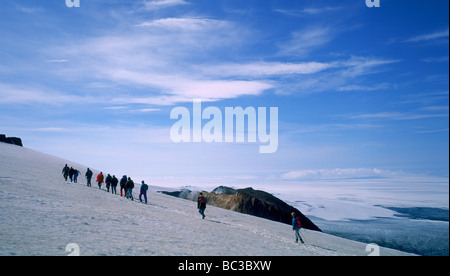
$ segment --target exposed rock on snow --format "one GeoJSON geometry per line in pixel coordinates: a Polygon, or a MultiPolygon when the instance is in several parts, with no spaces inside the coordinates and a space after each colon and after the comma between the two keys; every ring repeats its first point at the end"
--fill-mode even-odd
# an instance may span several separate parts
{"type": "Polygon", "coordinates": [[[22,147],[23,147],[23,144],[21,138],[15,137],[6,137],[6,135],[2,134],[0,134],[0,142],[16,145],[22,147]]]}
{"type": "MultiPolygon", "coordinates": [[[[312,221],[305,216],[297,209],[289,205],[283,201],[269,193],[251,188],[241,189],[234,189],[229,187],[221,186],[213,190],[211,193],[203,192],[208,200],[208,205],[210,205],[234,211],[259,217],[291,225],[292,221],[291,213],[294,212],[299,216],[303,227],[310,230],[321,231],[312,221]]],[[[162,193],[186,199],[193,200],[197,199],[198,194],[199,193],[184,189],[184,190],[172,192],[162,192],[162,193]]]]}

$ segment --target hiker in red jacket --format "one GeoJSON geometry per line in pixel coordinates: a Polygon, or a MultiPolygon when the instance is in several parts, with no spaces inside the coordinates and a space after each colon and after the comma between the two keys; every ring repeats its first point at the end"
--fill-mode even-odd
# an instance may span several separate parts
{"type": "Polygon", "coordinates": [[[300,240],[301,243],[305,243],[304,242],[300,233],[301,226],[300,217],[296,216],[295,212],[294,212],[291,214],[293,219],[292,218],[292,223],[293,231],[295,232],[296,242],[297,244],[300,240]]]}
{"type": "Polygon", "coordinates": [[[98,184],[100,190],[101,188],[101,186],[104,180],[104,176],[101,171],[100,174],[98,174],[96,181],[98,184]]]}

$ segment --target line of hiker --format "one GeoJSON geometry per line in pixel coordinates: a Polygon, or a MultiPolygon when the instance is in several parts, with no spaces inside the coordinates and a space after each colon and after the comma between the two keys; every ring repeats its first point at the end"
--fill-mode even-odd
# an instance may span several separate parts
{"type": "MultiPolygon", "coordinates": [[[[111,188],[111,193],[117,195],[117,187],[120,183],[120,196],[123,196],[134,201],[133,192],[135,185],[133,180],[125,175],[120,180],[114,175],[107,174],[107,177],[104,176],[103,172],[101,172],[96,176],[96,181],[99,189],[103,189],[102,188],[103,183],[105,183],[107,192],[109,193],[111,188]]],[[[73,167],[69,168],[67,164],[66,164],[62,171],[64,179],[67,183],[67,177],[69,177],[72,183],[72,177],[74,177],[74,183],[77,183],[77,178],[80,172],[72,168],[73,167]]],[[[141,203],[144,196],[144,203],[147,204],[147,197],[148,185],[143,181],[142,181],[140,189],[139,199],[141,203]]],[[[92,182],[93,172],[88,167],[85,175],[87,182],[87,187],[92,187],[92,182]]]]}
{"type": "MultiPolygon", "coordinates": [[[[125,197],[134,201],[133,192],[134,187],[135,189],[135,184],[133,180],[125,175],[124,174],[120,180],[114,175],[107,174],[107,177],[104,176],[103,172],[101,172],[96,176],[96,181],[99,189],[102,189],[103,182],[105,183],[107,192],[109,192],[111,188],[111,193],[117,195],[117,186],[120,185],[120,196],[125,197]]],[[[207,200],[203,193],[200,193],[197,202],[197,207],[202,218],[205,219],[205,211],[207,203],[207,200]]],[[[147,205],[147,196],[148,186],[143,180],[140,189],[139,200],[147,205]]],[[[87,168],[85,175],[87,182],[87,187],[92,187],[92,179],[94,175],[93,171],[87,168]]],[[[69,168],[67,164],[66,164],[62,171],[65,179],[67,182],[67,177],[70,176],[72,181],[72,177],[69,172],[75,169],[69,168]]],[[[78,178],[79,171],[77,171],[77,176],[78,178]]],[[[77,183],[76,177],[75,179],[75,183],[77,183]]]]}

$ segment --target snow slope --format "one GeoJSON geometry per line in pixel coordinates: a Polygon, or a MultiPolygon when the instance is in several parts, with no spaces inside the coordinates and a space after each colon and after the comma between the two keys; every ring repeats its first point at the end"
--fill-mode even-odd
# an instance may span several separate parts
{"type": "MultiPolygon", "coordinates": [[[[307,243],[303,245],[295,245],[292,229],[287,225],[210,206],[206,210],[207,219],[202,220],[193,202],[164,195],[156,192],[162,188],[150,186],[149,201],[147,205],[99,190],[95,183],[91,187],[87,187],[84,177],[80,177],[78,184],[64,182],[60,172],[65,164],[76,167],[84,175],[86,167],[28,149],[6,144],[0,142],[0,221],[0,255],[67,255],[66,246],[72,243],[78,244],[81,255],[131,255],[234,256],[325,255],[368,255],[365,244],[317,232],[301,230],[307,243]]],[[[380,247],[380,255],[410,255],[402,252],[380,247]]],[[[134,190],[134,197],[138,196],[139,184],[134,190]]],[[[140,179],[134,179],[136,183],[140,183],[140,179]]]]}

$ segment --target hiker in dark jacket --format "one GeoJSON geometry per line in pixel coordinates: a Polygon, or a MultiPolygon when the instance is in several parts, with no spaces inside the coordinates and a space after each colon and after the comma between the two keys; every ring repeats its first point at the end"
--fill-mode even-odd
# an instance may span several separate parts
{"type": "Polygon", "coordinates": [[[65,180],[66,182],[69,174],[69,172],[70,168],[69,168],[67,164],[66,164],[64,168],[62,169],[62,173],[65,180]]]}
{"type": "Polygon", "coordinates": [[[75,170],[73,167],[70,167],[69,172],[69,177],[71,183],[73,181],[73,177],[75,170]]]}
{"type": "Polygon", "coordinates": [[[207,200],[206,197],[204,197],[203,193],[200,193],[198,199],[198,206],[199,212],[202,216],[202,220],[203,219],[205,218],[205,214],[204,214],[206,207],[207,200]]]}
{"type": "Polygon", "coordinates": [[[109,174],[108,174],[105,180],[106,188],[107,188],[107,192],[109,192],[110,184],[111,186],[112,176],[109,174]]]}
{"type": "Polygon", "coordinates": [[[87,167],[87,171],[85,175],[85,176],[87,180],[87,186],[90,187],[91,187],[91,181],[93,174],[93,172],[88,168],[87,167]]]}
{"type": "Polygon", "coordinates": [[[117,194],[116,189],[117,186],[119,181],[115,176],[114,174],[111,181],[111,190],[112,194],[117,194]]]}
{"type": "Polygon", "coordinates": [[[142,195],[143,195],[145,200],[145,204],[147,204],[147,195],[148,185],[144,183],[144,182],[143,180],[141,186],[140,190],[139,199],[141,203],[142,201],[142,195]]]}
{"type": "Polygon", "coordinates": [[[126,198],[131,198],[132,202],[134,200],[133,198],[132,191],[134,187],[134,182],[130,179],[132,178],[128,177],[128,182],[127,180],[126,187],[127,191],[126,198]]]}
{"type": "Polygon", "coordinates": [[[125,196],[126,198],[126,194],[127,188],[126,190],[127,177],[125,174],[120,181],[120,196],[125,196]],[[122,192],[123,190],[123,194],[122,192]]]}

